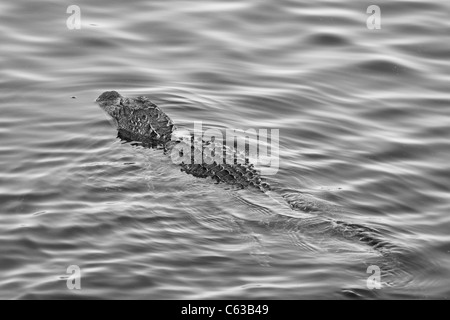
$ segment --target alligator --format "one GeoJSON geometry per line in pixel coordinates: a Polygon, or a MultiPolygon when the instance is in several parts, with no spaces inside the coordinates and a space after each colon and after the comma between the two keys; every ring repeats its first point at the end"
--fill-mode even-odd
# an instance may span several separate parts
{"type": "MultiPolygon", "coordinates": [[[[205,154],[205,149],[211,148],[216,150],[217,146],[210,141],[195,143],[193,137],[177,137],[175,133],[177,128],[171,119],[156,105],[146,97],[127,98],[114,91],[108,91],[100,95],[96,101],[99,105],[114,121],[118,131],[118,138],[130,142],[136,142],[145,147],[160,148],[166,153],[171,153],[179,143],[186,143],[186,139],[191,139],[189,145],[192,149],[192,157],[197,153],[205,154]]],[[[218,184],[224,183],[240,189],[254,188],[265,193],[277,190],[266,181],[249,161],[245,154],[230,150],[235,160],[231,162],[227,161],[220,163],[211,160],[196,164],[193,160],[179,163],[182,171],[199,178],[210,178],[218,184]]],[[[385,251],[393,247],[383,238],[378,230],[358,224],[341,221],[321,216],[321,223],[329,223],[335,233],[341,234],[346,239],[356,239],[379,251],[385,251]]],[[[315,211],[306,202],[286,194],[280,195],[293,210],[307,212],[315,211]]],[[[229,147],[223,146],[225,152],[230,153],[229,147]]]]}

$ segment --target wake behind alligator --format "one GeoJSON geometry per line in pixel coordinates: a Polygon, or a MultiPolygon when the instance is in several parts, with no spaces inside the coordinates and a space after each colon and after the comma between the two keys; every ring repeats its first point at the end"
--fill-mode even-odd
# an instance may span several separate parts
{"type": "MultiPolygon", "coordinates": [[[[138,142],[145,147],[160,148],[169,154],[181,144],[187,144],[192,149],[191,158],[198,154],[206,155],[214,153],[217,148],[217,143],[209,141],[197,143],[193,143],[193,137],[176,137],[176,127],[170,118],[157,106],[146,97],[128,98],[122,96],[116,91],[105,92],[96,100],[100,107],[110,115],[116,124],[120,139],[138,142]]],[[[275,188],[262,178],[259,172],[247,160],[245,154],[241,154],[235,150],[225,150],[228,146],[222,146],[226,154],[231,154],[234,159],[231,163],[224,159],[223,163],[218,163],[212,159],[206,159],[201,163],[196,165],[194,161],[180,162],[181,170],[196,177],[213,179],[216,183],[225,183],[239,189],[256,189],[272,196],[277,194],[293,210],[305,212],[310,212],[315,210],[305,199],[301,199],[280,188],[275,188]]],[[[320,224],[327,224],[332,229],[334,234],[338,234],[347,239],[360,241],[383,253],[388,253],[393,246],[383,238],[379,231],[359,224],[349,223],[321,216],[317,218],[320,224]]]]}

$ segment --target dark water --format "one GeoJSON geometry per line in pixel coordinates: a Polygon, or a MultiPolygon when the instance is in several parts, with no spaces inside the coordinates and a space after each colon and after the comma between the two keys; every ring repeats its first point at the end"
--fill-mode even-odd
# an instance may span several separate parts
{"type": "Polygon", "coordinates": [[[449,4],[442,1],[377,1],[382,11],[382,29],[370,31],[366,26],[368,1],[126,1],[1,1],[0,5],[0,140],[0,298],[134,298],[295,299],[318,298],[450,298],[450,199],[449,194],[450,160],[450,39],[449,4]],[[324,207],[322,215],[378,229],[396,247],[387,255],[381,255],[367,246],[302,227],[301,220],[285,216],[288,210],[268,197],[251,191],[233,191],[181,173],[160,151],[134,147],[117,139],[117,132],[94,101],[103,91],[114,89],[128,96],[147,95],[181,126],[200,120],[210,128],[280,128],[280,171],[271,180],[324,207]],[[82,30],[67,29],[67,6],[74,4],[81,7],[82,30]],[[76,264],[82,269],[81,290],[68,290],[66,268],[76,264]],[[369,265],[378,265],[382,272],[382,289],[373,291],[366,287],[369,265]]]}

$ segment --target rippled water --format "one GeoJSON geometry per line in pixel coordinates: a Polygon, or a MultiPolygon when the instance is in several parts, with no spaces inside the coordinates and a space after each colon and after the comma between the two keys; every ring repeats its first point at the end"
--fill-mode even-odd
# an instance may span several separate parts
{"type": "Polygon", "coordinates": [[[8,0],[0,2],[0,112],[0,200],[0,298],[173,298],[294,299],[317,298],[450,298],[449,180],[450,176],[450,62],[449,4],[441,1],[380,1],[382,29],[370,31],[366,26],[368,1],[166,1],[76,1],[81,10],[81,30],[69,30],[66,25],[68,2],[8,0]],[[288,210],[262,193],[232,190],[184,174],[159,151],[134,147],[119,140],[106,115],[93,101],[104,91],[115,89],[127,96],[147,95],[179,125],[188,127],[194,120],[216,128],[280,128],[280,171],[271,181],[321,205],[322,215],[378,229],[395,248],[387,255],[381,255],[369,247],[302,226],[302,222],[285,214],[288,210]],[[66,269],[75,264],[82,269],[82,290],[68,290],[66,269]],[[381,290],[369,290],[366,285],[369,265],[381,267],[383,284],[381,290]]]}

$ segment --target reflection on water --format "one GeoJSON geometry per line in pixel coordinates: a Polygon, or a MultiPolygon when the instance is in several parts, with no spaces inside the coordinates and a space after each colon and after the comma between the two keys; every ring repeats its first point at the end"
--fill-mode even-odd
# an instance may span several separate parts
{"type": "Polygon", "coordinates": [[[449,294],[449,169],[449,38],[448,5],[437,1],[380,1],[382,29],[370,31],[366,26],[368,1],[271,1],[131,1],[77,1],[81,11],[81,30],[69,30],[66,25],[68,2],[20,1],[0,3],[1,34],[0,67],[0,168],[0,298],[288,298],[446,298],[449,294]],[[330,233],[319,224],[286,216],[294,212],[271,197],[250,191],[233,191],[184,174],[159,151],[123,145],[102,110],[95,105],[94,99],[107,90],[117,90],[128,96],[147,95],[179,125],[189,127],[196,120],[211,128],[280,128],[280,172],[270,181],[297,194],[320,208],[320,216],[377,229],[394,247],[387,255],[330,233]],[[67,267],[78,264],[82,270],[82,291],[67,290],[67,267]],[[378,265],[382,272],[382,290],[369,290],[366,285],[369,265],[378,265]]]}

